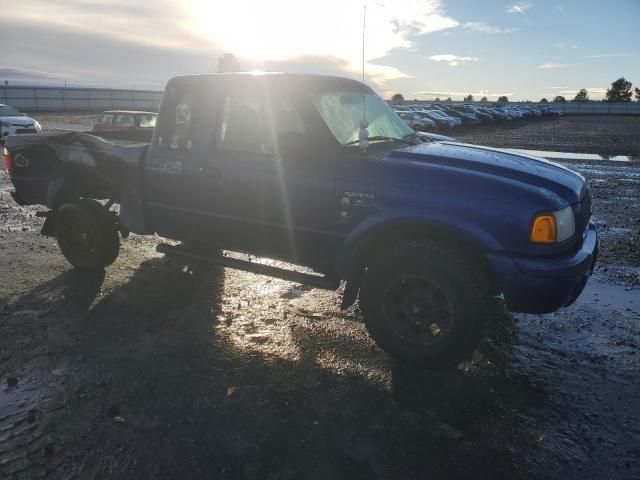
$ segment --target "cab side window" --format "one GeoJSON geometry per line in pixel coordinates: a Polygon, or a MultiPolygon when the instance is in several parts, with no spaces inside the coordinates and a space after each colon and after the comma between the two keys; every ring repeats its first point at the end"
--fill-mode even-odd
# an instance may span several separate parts
{"type": "Polygon", "coordinates": [[[261,96],[254,95],[235,95],[225,97],[222,107],[222,115],[218,140],[218,145],[220,149],[229,151],[268,155],[272,155],[274,150],[271,136],[269,130],[269,121],[264,100],[261,96]]]}
{"type": "Polygon", "coordinates": [[[306,132],[306,127],[294,104],[289,98],[273,95],[266,98],[262,96],[250,94],[239,94],[226,97],[223,102],[220,129],[217,140],[218,146],[222,150],[273,156],[279,142],[292,136],[304,136],[306,132]]]}
{"type": "Polygon", "coordinates": [[[306,133],[306,127],[299,113],[292,100],[286,97],[273,97],[273,117],[275,130],[278,137],[292,135],[297,135],[304,136],[306,133]]]}

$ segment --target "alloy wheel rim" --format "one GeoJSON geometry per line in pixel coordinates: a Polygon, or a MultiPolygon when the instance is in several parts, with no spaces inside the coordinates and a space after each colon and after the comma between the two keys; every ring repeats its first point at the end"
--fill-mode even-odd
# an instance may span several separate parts
{"type": "Polygon", "coordinates": [[[383,295],[383,310],[389,324],[394,333],[404,341],[417,346],[433,346],[443,341],[451,331],[453,324],[453,310],[449,301],[441,287],[425,276],[417,275],[404,275],[389,283],[383,295]]]}

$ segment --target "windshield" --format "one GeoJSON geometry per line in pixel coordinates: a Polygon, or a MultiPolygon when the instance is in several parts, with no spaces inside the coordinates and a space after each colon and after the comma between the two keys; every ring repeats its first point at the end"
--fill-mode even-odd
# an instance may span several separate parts
{"type": "Polygon", "coordinates": [[[368,131],[370,137],[381,137],[402,138],[414,133],[391,108],[391,107],[378,96],[370,92],[344,92],[321,93],[313,98],[313,103],[329,129],[337,140],[343,145],[353,142],[359,138],[360,123],[364,114],[369,123],[368,131]]]}
{"type": "Polygon", "coordinates": [[[3,105],[4,106],[0,106],[0,116],[24,116],[26,115],[22,113],[14,108],[14,107],[3,105]]]}

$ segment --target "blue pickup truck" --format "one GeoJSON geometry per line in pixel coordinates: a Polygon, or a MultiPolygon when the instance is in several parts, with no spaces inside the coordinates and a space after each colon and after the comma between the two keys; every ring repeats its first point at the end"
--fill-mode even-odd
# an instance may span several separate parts
{"type": "Polygon", "coordinates": [[[79,269],[102,269],[116,260],[121,240],[130,233],[155,234],[182,242],[176,245],[161,243],[157,249],[198,269],[214,263],[328,289],[343,287],[343,307],[358,301],[370,334],[384,350],[402,361],[431,369],[457,365],[473,352],[484,333],[492,298],[502,294],[509,311],[536,313],[551,312],[574,302],[583,289],[597,259],[597,233],[591,222],[591,196],[584,178],[571,170],[539,158],[468,144],[429,141],[411,130],[367,85],[347,79],[323,76],[284,74],[213,74],[176,77],[168,82],[151,141],[135,142],[78,133],[8,137],[3,158],[15,187],[14,198],[19,204],[40,204],[47,207],[42,234],[56,237],[63,255],[79,269]],[[291,264],[291,268],[243,260],[240,256],[217,254],[221,249],[278,259],[291,264]]]}

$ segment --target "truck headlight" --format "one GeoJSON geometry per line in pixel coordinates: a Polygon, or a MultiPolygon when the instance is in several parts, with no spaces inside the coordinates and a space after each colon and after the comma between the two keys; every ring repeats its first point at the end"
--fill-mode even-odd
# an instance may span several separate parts
{"type": "Polygon", "coordinates": [[[561,210],[554,212],[555,217],[557,225],[557,242],[561,242],[567,240],[575,234],[575,220],[572,206],[569,206],[561,210]]]}
{"type": "Polygon", "coordinates": [[[533,243],[549,244],[561,242],[567,240],[575,234],[575,220],[572,207],[569,206],[565,208],[551,213],[540,214],[533,218],[532,224],[530,238],[533,243]]]}

